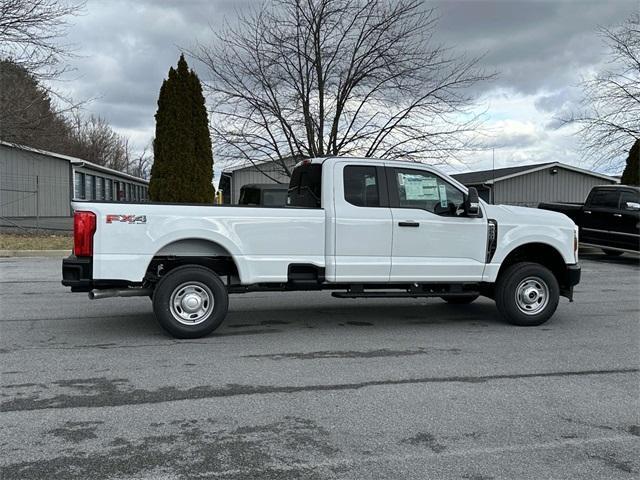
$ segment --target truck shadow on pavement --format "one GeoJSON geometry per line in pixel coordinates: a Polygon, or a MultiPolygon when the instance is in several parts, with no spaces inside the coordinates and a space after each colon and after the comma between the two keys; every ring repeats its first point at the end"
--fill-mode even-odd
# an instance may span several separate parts
{"type": "Polygon", "coordinates": [[[579,257],[579,261],[586,260],[602,263],[605,263],[619,265],[640,266],[640,255],[626,254],[626,253],[622,255],[617,257],[609,256],[603,253],[595,253],[591,252],[587,253],[580,252],[579,257]]]}
{"type": "MultiPolygon", "coordinates": [[[[492,301],[480,301],[471,305],[450,305],[443,303],[399,304],[381,305],[377,303],[371,303],[347,306],[341,300],[332,305],[328,305],[319,299],[317,306],[309,305],[302,308],[294,302],[289,307],[281,302],[276,306],[256,308],[258,302],[252,302],[241,305],[233,305],[233,301],[226,320],[215,332],[200,340],[204,341],[224,337],[276,334],[285,335],[293,331],[308,330],[311,336],[313,329],[332,330],[383,330],[392,329],[400,335],[405,329],[408,334],[414,334],[416,328],[440,327],[450,325],[466,325],[473,328],[484,328],[492,325],[509,327],[500,317],[492,301]]],[[[91,335],[94,339],[102,337],[111,339],[122,336],[131,340],[172,338],[159,327],[150,309],[149,314],[141,314],[121,316],[105,316],[91,323],[91,335]]],[[[82,335],[86,341],[86,331],[82,335]]]]}
{"type": "Polygon", "coordinates": [[[334,305],[320,305],[316,308],[311,307],[301,308],[293,305],[290,307],[266,308],[260,311],[240,307],[232,308],[222,329],[234,329],[277,326],[281,330],[292,328],[327,328],[331,329],[360,327],[387,328],[401,328],[408,325],[438,325],[456,323],[503,323],[492,303],[480,303],[464,306],[440,304],[401,305],[403,304],[383,305],[371,303],[350,306],[346,306],[341,302],[334,305]]]}

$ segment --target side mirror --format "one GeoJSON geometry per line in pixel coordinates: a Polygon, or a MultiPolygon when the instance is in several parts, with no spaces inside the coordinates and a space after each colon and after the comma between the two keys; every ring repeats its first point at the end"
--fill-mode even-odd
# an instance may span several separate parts
{"type": "Polygon", "coordinates": [[[640,210],[640,203],[634,202],[626,202],[626,208],[627,210],[638,211],[640,210]]]}
{"type": "Polygon", "coordinates": [[[480,214],[479,198],[477,190],[473,187],[469,187],[467,195],[465,196],[464,207],[465,212],[466,216],[471,217],[478,217],[480,214]]]}

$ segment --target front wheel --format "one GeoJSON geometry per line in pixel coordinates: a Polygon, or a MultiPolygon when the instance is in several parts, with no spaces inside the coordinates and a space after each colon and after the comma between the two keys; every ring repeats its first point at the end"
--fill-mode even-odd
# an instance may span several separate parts
{"type": "Polygon", "coordinates": [[[559,301],[559,286],[557,280],[551,271],[542,265],[534,263],[523,262],[512,265],[499,277],[496,287],[496,304],[499,311],[506,320],[514,325],[525,326],[536,326],[544,323],[551,317],[557,308],[559,301]]]}
{"type": "Polygon", "coordinates": [[[225,286],[216,273],[202,266],[184,266],[173,269],[160,279],[153,293],[153,306],[156,317],[161,326],[169,333],[177,338],[197,338],[207,335],[219,327],[226,317],[228,306],[228,295],[225,286]]]}

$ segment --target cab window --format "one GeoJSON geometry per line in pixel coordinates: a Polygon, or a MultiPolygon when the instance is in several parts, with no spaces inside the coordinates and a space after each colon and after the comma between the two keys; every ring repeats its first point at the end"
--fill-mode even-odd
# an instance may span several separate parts
{"type": "Polygon", "coordinates": [[[380,198],[376,167],[372,166],[361,166],[349,165],[344,168],[343,176],[345,200],[350,204],[361,207],[380,207],[380,198]]]}
{"type": "Polygon", "coordinates": [[[242,187],[239,200],[239,205],[260,205],[260,190],[256,188],[242,187]]]}
{"type": "Polygon", "coordinates": [[[285,205],[287,197],[287,192],[283,190],[265,190],[263,194],[263,202],[264,206],[280,207],[285,205]]]}
{"type": "Polygon", "coordinates": [[[394,174],[398,195],[399,207],[423,209],[441,216],[458,216],[462,211],[464,200],[464,194],[455,187],[436,175],[425,171],[405,169],[397,169],[394,174]]]}

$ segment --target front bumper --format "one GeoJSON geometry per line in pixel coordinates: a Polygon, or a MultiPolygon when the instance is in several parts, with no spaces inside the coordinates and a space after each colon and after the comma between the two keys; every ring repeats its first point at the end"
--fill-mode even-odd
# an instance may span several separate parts
{"type": "Polygon", "coordinates": [[[72,255],[62,260],[62,285],[69,287],[71,287],[72,292],[88,292],[93,288],[92,271],[92,257],[77,257],[72,255]]]}
{"type": "Polygon", "coordinates": [[[567,265],[566,270],[563,281],[560,284],[560,291],[561,295],[567,297],[571,301],[573,301],[573,287],[579,283],[581,278],[581,268],[579,264],[574,264],[572,265],[567,265]]]}

